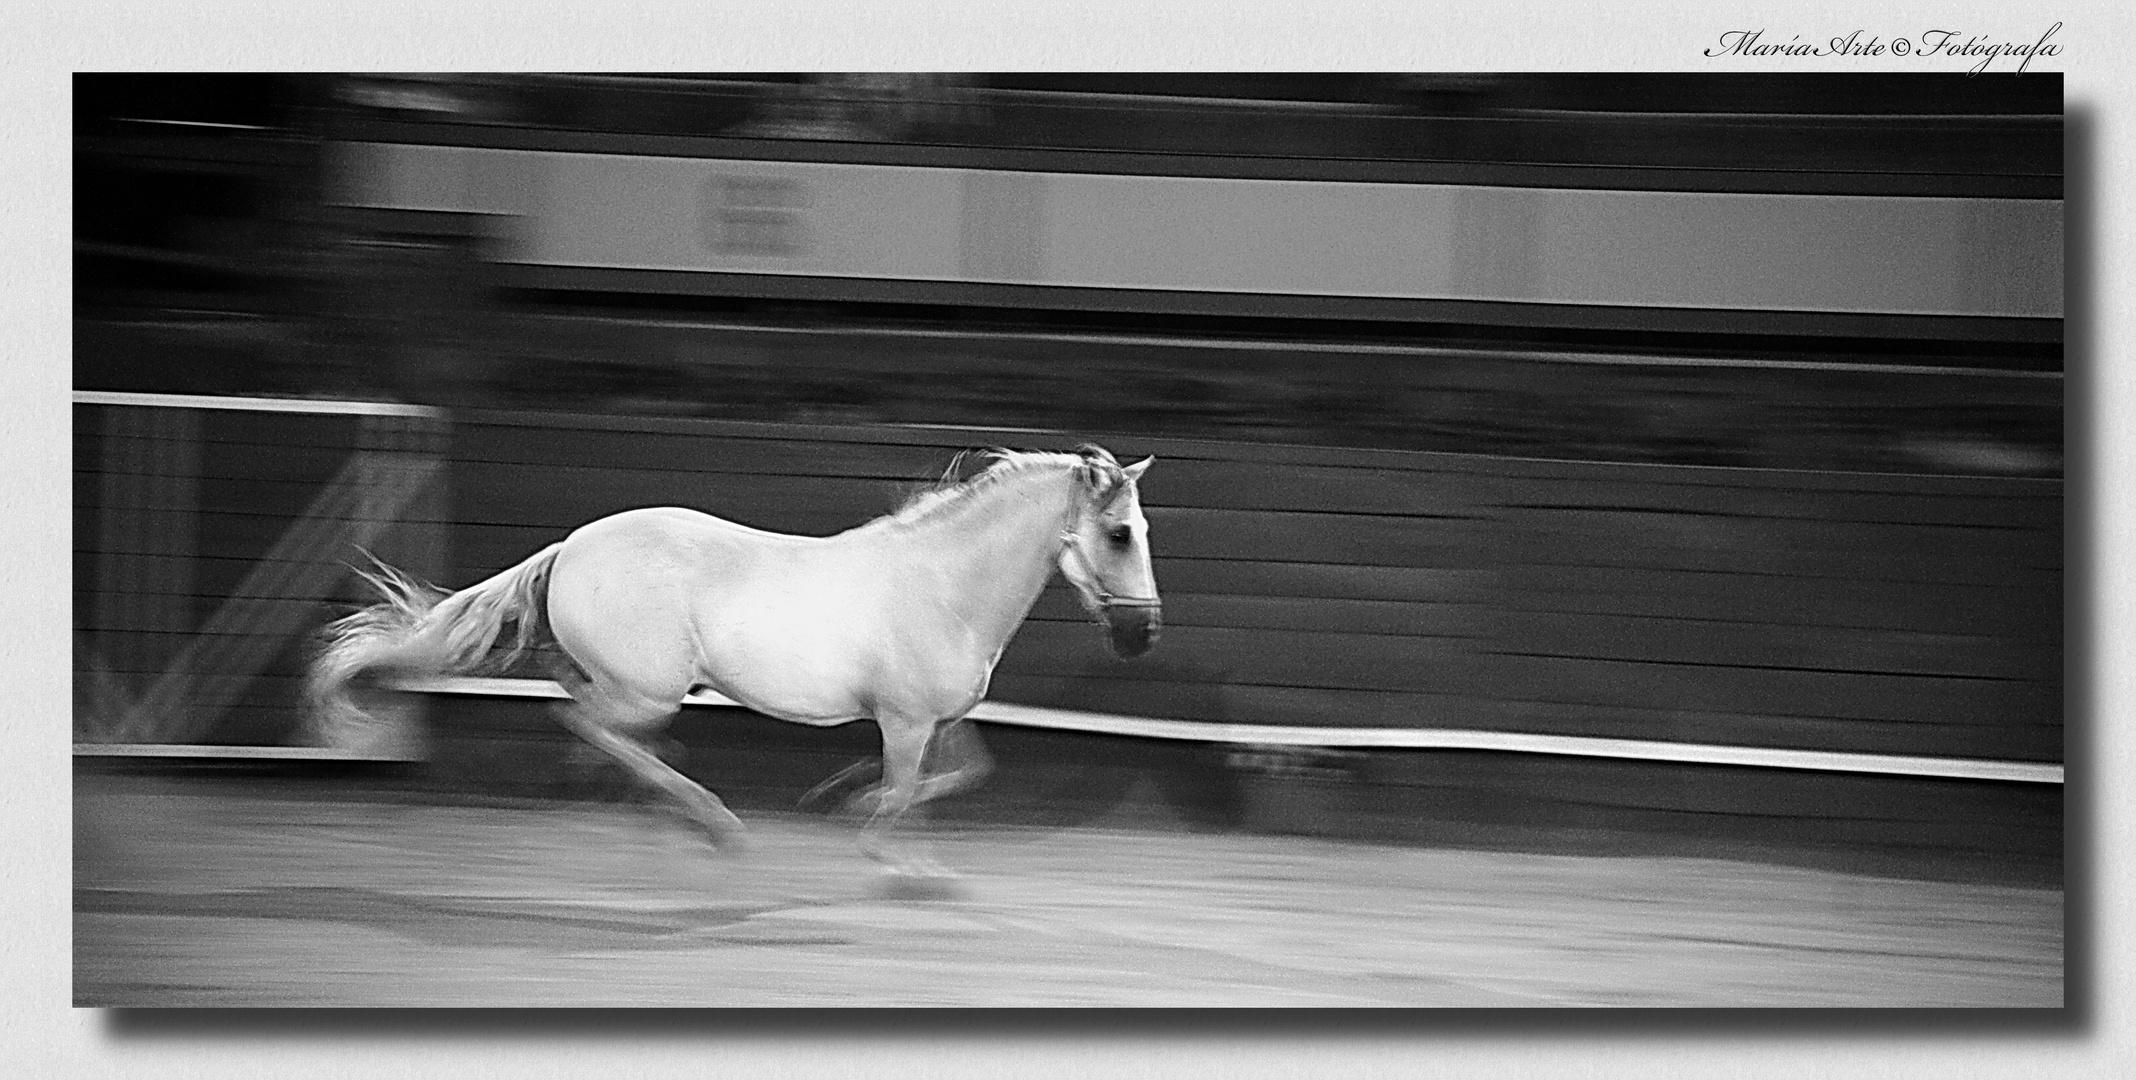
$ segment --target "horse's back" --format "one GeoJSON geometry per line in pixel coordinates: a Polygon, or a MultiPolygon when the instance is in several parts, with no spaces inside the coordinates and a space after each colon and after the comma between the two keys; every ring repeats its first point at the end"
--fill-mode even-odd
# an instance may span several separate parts
{"type": "Polygon", "coordinates": [[[588,523],[575,530],[566,540],[567,546],[575,542],[582,547],[599,542],[615,542],[703,544],[724,542],[778,546],[805,545],[811,538],[759,529],[687,507],[663,506],[626,510],[588,523]]]}

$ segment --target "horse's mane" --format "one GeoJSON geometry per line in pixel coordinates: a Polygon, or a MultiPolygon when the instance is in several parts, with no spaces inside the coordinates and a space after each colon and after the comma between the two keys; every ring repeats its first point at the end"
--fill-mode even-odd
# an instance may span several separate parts
{"type": "Polygon", "coordinates": [[[1099,462],[1117,472],[1118,466],[1111,454],[1096,446],[1086,446],[1073,453],[1050,451],[1022,451],[996,447],[960,452],[951,462],[940,479],[911,494],[884,520],[899,523],[912,523],[928,519],[970,500],[1007,479],[1043,465],[1075,466],[1099,462]],[[985,461],[985,466],[977,473],[960,479],[958,475],[973,457],[985,461]]]}

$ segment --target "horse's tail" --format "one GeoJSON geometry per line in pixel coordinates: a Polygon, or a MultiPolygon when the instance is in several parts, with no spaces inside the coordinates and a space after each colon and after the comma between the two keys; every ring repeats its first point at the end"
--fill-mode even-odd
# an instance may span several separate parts
{"type": "Polygon", "coordinates": [[[310,733],[315,744],[345,749],[369,748],[396,736],[354,700],[351,685],[360,678],[385,673],[415,676],[457,674],[484,668],[506,621],[517,624],[511,651],[496,664],[506,666],[530,648],[543,626],[548,582],[560,544],[553,544],[519,564],[469,588],[450,593],[414,579],[373,558],[377,572],[355,571],[381,593],[382,601],[329,624],[323,631],[324,643],[309,672],[306,689],[310,733]]]}

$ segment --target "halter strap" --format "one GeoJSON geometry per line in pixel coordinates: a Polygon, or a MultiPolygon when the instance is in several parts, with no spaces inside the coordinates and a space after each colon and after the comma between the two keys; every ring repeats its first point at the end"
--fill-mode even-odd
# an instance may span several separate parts
{"type": "Polygon", "coordinates": [[[1095,567],[1084,548],[1079,534],[1072,530],[1063,530],[1062,537],[1065,549],[1073,553],[1089,579],[1089,588],[1097,597],[1101,607],[1108,609],[1116,607],[1133,608],[1155,608],[1161,606],[1161,600],[1155,597],[1134,597],[1118,596],[1105,590],[1095,567]]]}

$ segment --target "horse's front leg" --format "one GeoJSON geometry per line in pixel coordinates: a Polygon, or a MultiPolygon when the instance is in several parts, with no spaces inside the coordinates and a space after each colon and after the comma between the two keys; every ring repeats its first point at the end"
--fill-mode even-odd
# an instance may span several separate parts
{"type": "Polygon", "coordinates": [[[994,764],[974,724],[967,719],[960,718],[939,725],[933,733],[918,797],[922,803],[974,788],[992,772],[994,764]]]}
{"type": "MultiPolygon", "coordinates": [[[[922,774],[914,804],[921,804],[974,787],[993,771],[993,762],[973,724],[960,718],[936,726],[923,759],[922,774]]],[[[814,787],[800,798],[799,807],[814,810],[854,789],[861,789],[844,799],[844,808],[851,813],[873,813],[880,805],[885,784],[882,758],[860,759],[814,787]]]]}
{"type": "Polygon", "coordinates": [[[883,740],[882,782],[868,794],[874,803],[872,814],[861,830],[860,850],[899,877],[919,879],[939,878],[943,874],[922,849],[917,855],[894,853],[891,842],[901,821],[923,804],[923,766],[936,721],[891,717],[877,717],[883,740]]]}
{"type": "Polygon", "coordinates": [[[866,758],[855,762],[818,784],[800,798],[797,804],[800,809],[813,811],[846,797],[846,792],[862,789],[845,802],[846,809],[853,811],[872,809],[882,776],[883,766],[880,758],[866,758]]]}

